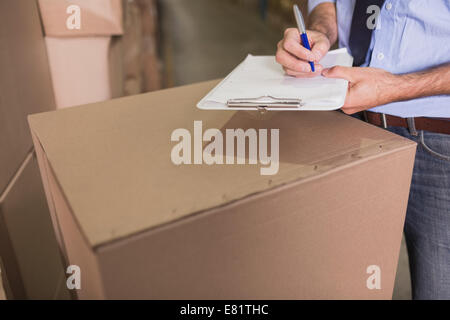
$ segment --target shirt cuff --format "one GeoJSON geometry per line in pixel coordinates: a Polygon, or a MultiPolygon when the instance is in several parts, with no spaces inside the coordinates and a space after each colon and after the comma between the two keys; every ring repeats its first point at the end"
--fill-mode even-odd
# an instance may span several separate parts
{"type": "Polygon", "coordinates": [[[308,3],[308,11],[310,14],[312,10],[318,5],[322,3],[329,2],[334,3],[337,1],[335,0],[309,0],[308,3]]]}

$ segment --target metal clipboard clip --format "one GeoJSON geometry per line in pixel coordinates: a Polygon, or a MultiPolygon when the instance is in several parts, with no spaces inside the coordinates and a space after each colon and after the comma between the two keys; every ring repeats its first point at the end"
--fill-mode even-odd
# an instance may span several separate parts
{"type": "Polygon", "coordinates": [[[265,111],[269,108],[278,108],[282,109],[287,108],[297,109],[305,105],[304,104],[301,99],[294,99],[278,98],[270,96],[264,96],[257,98],[249,98],[231,99],[227,101],[227,106],[237,108],[254,108],[261,111],[265,111]]]}

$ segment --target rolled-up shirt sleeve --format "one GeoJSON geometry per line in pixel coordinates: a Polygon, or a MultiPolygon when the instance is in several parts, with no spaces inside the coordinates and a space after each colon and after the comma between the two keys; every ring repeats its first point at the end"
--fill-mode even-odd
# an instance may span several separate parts
{"type": "Polygon", "coordinates": [[[336,0],[309,0],[308,3],[308,11],[310,14],[312,10],[318,5],[322,3],[330,2],[335,4],[336,0]]]}

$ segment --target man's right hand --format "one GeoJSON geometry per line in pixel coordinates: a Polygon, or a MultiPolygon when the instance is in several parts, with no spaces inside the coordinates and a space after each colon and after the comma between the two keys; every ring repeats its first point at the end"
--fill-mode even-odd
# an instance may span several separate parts
{"type": "Polygon", "coordinates": [[[330,41],[326,35],[317,31],[307,30],[307,34],[311,47],[311,51],[305,48],[301,43],[301,38],[298,29],[290,28],[284,32],[284,39],[279,42],[276,57],[276,61],[281,64],[288,75],[300,78],[309,78],[321,75],[323,68],[318,62],[327,54],[331,46],[330,41]],[[312,72],[309,61],[314,61],[315,65],[315,72],[312,72]]]}

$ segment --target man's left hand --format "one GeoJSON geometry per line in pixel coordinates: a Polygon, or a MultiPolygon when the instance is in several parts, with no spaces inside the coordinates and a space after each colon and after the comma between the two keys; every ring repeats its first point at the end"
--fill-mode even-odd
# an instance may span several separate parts
{"type": "Polygon", "coordinates": [[[322,75],[328,78],[338,78],[345,79],[349,81],[348,91],[345,103],[342,109],[345,114],[352,114],[395,101],[398,90],[396,87],[399,83],[399,77],[382,69],[375,68],[347,67],[337,66],[335,67],[323,70],[322,75]]]}

